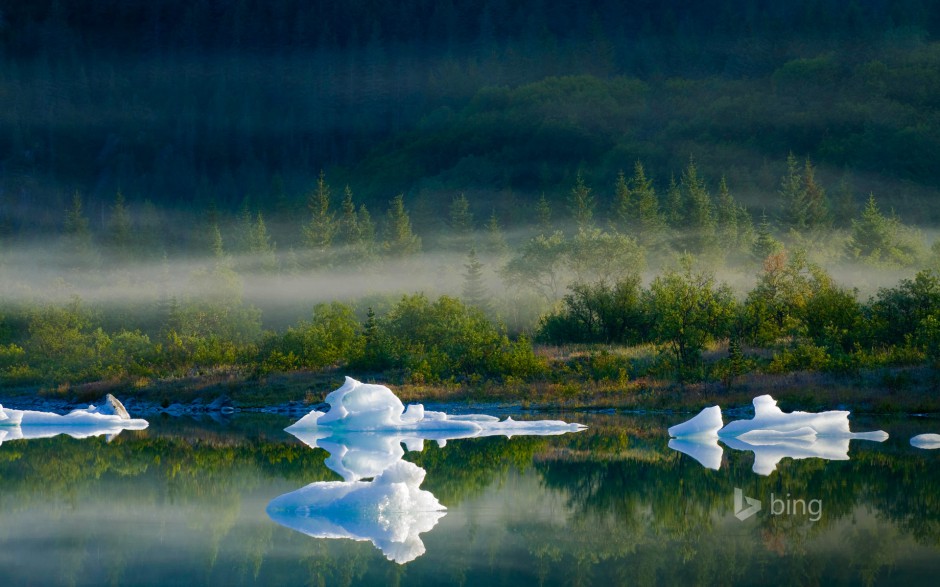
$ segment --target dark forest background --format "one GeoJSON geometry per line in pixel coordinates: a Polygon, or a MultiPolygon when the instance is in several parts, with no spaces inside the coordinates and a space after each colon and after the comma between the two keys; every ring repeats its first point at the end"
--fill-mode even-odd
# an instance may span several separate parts
{"type": "MultiPolygon", "coordinates": [[[[158,210],[200,215],[209,209],[235,213],[248,201],[276,224],[301,210],[322,169],[337,187],[349,183],[358,200],[380,208],[403,191],[420,234],[445,213],[456,191],[467,191],[479,218],[494,210],[505,227],[526,222],[539,195],[561,202],[581,169],[589,185],[612,186],[617,173],[640,159],[662,189],[694,155],[704,176],[715,181],[723,173],[743,203],[772,211],[788,152],[813,159],[825,183],[849,178],[861,204],[870,190],[909,221],[928,225],[940,216],[934,204],[940,179],[940,46],[935,41],[940,21],[940,4],[924,0],[886,1],[585,1],[424,0],[324,2],[292,0],[0,0],[0,239],[59,231],[75,191],[81,192],[93,227],[102,228],[119,190],[138,217],[150,201],[158,210]]],[[[163,247],[188,247],[188,238],[175,238],[163,247]]]]}

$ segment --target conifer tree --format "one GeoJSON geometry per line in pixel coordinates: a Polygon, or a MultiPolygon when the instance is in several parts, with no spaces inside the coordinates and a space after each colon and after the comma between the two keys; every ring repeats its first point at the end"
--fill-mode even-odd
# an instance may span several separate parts
{"type": "Polygon", "coordinates": [[[108,225],[108,240],[113,252],[119,256],[126,259],[130,256],[133,248],[131,218],[126,206],[124,196],[119,190],[115,197],[115,201],[112,207],[108,225]]]}
{"type": "Polygon", "coordinates": [[[633,199],[636,206],[636,214],[639,221],[638,240],[642,246],[652,246],[660,242],[665,232],[666,224],[659,208],[659,202],[651,180],[647,178],[643,165],[638,160],[634,167],[634,175],[631,181],[633,199]]]}
{"type": "Polygon", "coordinates": [[[475,248],[471,247],[467,259],[467,263],[464,264],[465,271],[462,292],[463,301],[469,305],[485,311],[489,311],[489,303],[488,294],[483,277],[483,266],[478,257],[475,248]]]}
{"type": "Polygon", "coordinates": [[[326,253],[332,244],[336,229],[335,216],[330,209],[331,203],[331,190],[325,179],[325,173],[321,170],[317,183],[316,190],[308,196],[308,208],[310,212],[310,221],[304,228],[305,243],[312,250],[322,255],[326,253]]]}
{"type": "Polygon", "coordinates": [[[765,212],[761,216],[761,220],[756,229],[756,234],[752,248],[752,254],[755,260],[762,262],[771,255],[776,254],[783,250],[783,246],[778,240],[773,237],[771,224],[765,212]]]}
{"type": "Polygon", "coordinates": [[[591,193],[591,188],[586,185],[581,171],[579,170],[576,177],[576,182],[569,195],[569,207],[573,218],[579,231],[584,231],[590,229],[593,225],[594,199],[591,193]]]}
{"type": "Polygon", "coordinates": [[[787,171],[781,180],[781,186],[779,192],[783,212],[781,219],[784,226],[800,231],[806,230],[807,222],[805,206],[805,189],[797,158],[791,151],[787,158],[787,171]]]}
{"type": "Polygon", "coordinates": [[[815,170],[808,156],[804,166],[803,189],[803,203],[806,227],[807,229],[817,231],[827,229],[831,224],[831,220],[828,201],[823,187],[816,181],[815,170]]]}
{"type": "Polygon", "coordinates": [[[836,227],[843,228],[851,227],[851,222],[858,212],[857,204],[848,179],[844,174],[837,187],[834,207],[833,220],[836,227]]]}
{"type": "Polygon", "coordinates": [[[636,215],[637,211],[635,207],[633,198],[624,173],[621,169],[618,174],[615,186],[612,227],[617,231],[623,234],[635,234],[638,224],[636,215]]]}
{"type": "Polygon", "coordinates": [[[362,233],[351,189],[347,184],[344,190],[344,196],[341,205],[341,215],[338,224],[337,237],[340,244],[347,247],[355,247],[359,245],[362,238],[362,233]]]}
{"type": "Polygon", "coordinates": [[[495,209],[493,210],[489,219],[486,225],[486,237],[484,243],[484,252],[488,255],[495,257],[503,257],[508,251],[509,247],[498,220],[495,209]]]}
{"type": "Polygon", "coordinates": [[[682,176],[681,182],[685,195],[685,199],[689,203],[687,229],[691,231],[689,242],[693,252],[710,254],[715,252],[718,246],[716,215],[711,197],[703,181],[698,175],[694,161],[690,157],[690,162],[682,176]]]}
{"type": "Polygon", "coordinates": [[[258,212],[255,221],[252,226],[249,239],[249,251],[255,259],[257,267],[263,271],[270,272],[275,272],[277,268],[276,248],[269,235],[262,213],[258,212]]]}
{"type": "Polygon", "coordinates": [[[718,232],[719,238],[726,247],[732,243],[738,244],[738,228],[739,208],[729,190],[725,176],[722,176],[720,181],[716,207],[718,232]]]}
{"type": "Polygon", "coordinates": [[[365,204],[360,204],[358,215],[358,223],[360,243],[360,251],[365,257],[369,257],[375,253],[376,240],[375,227],[370,214],[365,204]]]}
{"type": "Polygon", "coordinates": [[[469,202],[465,195],[462,193],[453,199],[449,211],[449,225],[452,235],[458,238],[465,238],[469,237],[473,229],[473,216],[470,210],[469,202]]]}
{"type": "Polygon", "coordinates": [[[667,193],[668,208],[666,214],[669,225],[674,229],[679,230],[684,228],[685,218],[685,203],[682,192],[674,176],[671,176],[669,186],[667,193]]]}
{"type": "Polygon", "coordinates": [[[403,194],[399,194],[390,202],[386,217],[385,236],[383,248],[387,254],[398,257],[411,255],[421,251],[421,239],[413,233],[410,218],[403,204],[403,194]]]}
{"type": "Polygon", "coordinates": [[[72,205],[66,212],[64,231],[69,240],[70,246],[76,256],[76,260],[79,264],[86,265],[95,262],[89,222],[84,213],[83,202],[80,194],[76,191],[73,195],[72,205]]]}

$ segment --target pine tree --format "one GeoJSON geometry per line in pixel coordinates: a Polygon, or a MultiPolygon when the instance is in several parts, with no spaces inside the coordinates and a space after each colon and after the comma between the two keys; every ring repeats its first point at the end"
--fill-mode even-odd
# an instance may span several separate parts
{"type": "Polygon", "coordinates": [[[460,240],[465,240],[469,238],[473,229],[473,216],[470,210],[469,202],[463,193],[453,199],[449,211],[449,225],[453,238],[460,240]]]}
{"type": "Polygon", "coordinates": [[[226,255],[224,249],[223,238],[220,230],[218,224],[213,224],[210,228],[210,250],[217,264],[222,264],[226,259],[226,255]]]}
{"type": "Polygon", "coordinates": [[[716,215],[711,197],[703,181],[698,175],[694,161],[691,157],[689,163],[681,178],[681,184],[685,194],[685,199],[689,203],[687,229],[691,231],[689,243],[694,252],[710,254],[715,252],[718,247],[716,215]]]}
{"type": "Polygon", "coordinates": [[[304,227],[305,244],[314,251],[322,255],[329,250],[336,232],[336,224],[334,214],[330,211],[331,201],[331,190],[325,179],[325,173],[321,170],[317,183],[317,189],[308,196],[308,208],[311,214],[309,223],[304,227]]]}
{"type": "Polygon", "coordinates": [[[803,183],[804,189],[804,204],[806,228],[815,231],[823,230],[831,226],[831,220],[828,201],[824,189],[816,182],[815,170],[808,156],[805,162],[803,183]]]}
{"type": "Polygon", "coordinates": [[[467,263],[463,265],[465,269],[462,293],[463,301],[469,305],[485,311],[489,311],[489,303],[488,294],[483,277],[483,266],[478,257],[475,248],[471,247],[467,259],[467,263]]]}
{"type": "Polygon", "coordinates": [[[858,212],[858,207],[848,179],[844,174],[837,186],[833,218],[835,225],[840,228],[846,228],[850,226],[853,219],[858,212]]]}
{"type": "Polygon", "coordinates": [[[537,225],[540,232],[540,234],[547,235],[552,233],[552,212],[551,207],[544,194],[542,193],[538,202],[537,201],[535,212],[537,225]]]}
{"type": "Polygon", "coordinates": [[[344,190],[344,195],[341,207],[342,212],[338,224],[337,236],[339,243],[343,246],[354,248],[358,246],[362,238],[362,233],[351,189],[347,184],[344,190]]]}
{"type": "Polygon", "coordinates": [[[801,232],[807,228],[807,220],[805,206],[805,189],[797,158],[791,151],[787,158],[787,172],[781,180],[781,186],[779,192],[783,212],[781,220],[783,225],[801,232]]]}
{"type": "Polygon", "coordinates": [[[752,248],[752,255],[758,262],[762,262],[771,255],[776,254],[783,250],[783,246],[778,240],[773,237],[771,224],[765,212],[761,216],[761,222],[757,225],[756,234],[752,248]]]}
{"type": "Polygon", "coordinates": [[[262,213],[258,212],[255,221],[252,226],[249,238],[249,251],[255,259],[255,265],[264,272],[277,272],[277,265],[276,248],[269,235],[262,213]]]}
{"type": "Polygon", "coordinates": [[[119,190],[115,197],[115,202],[111,209],[111,214],[109,219],[108,234],[108,240],[113,252],[122,258],[126,259],[130,257],[133,247],[131,218],[126,206],[124,196],[119,190]]]}
{"type": "Polygon", "coordinates": [[[376,241],[375,226],[370,214],[365,204],[360,204],[358,215],[358,219],[360,251],[365,258],[372,256],[375,252],[376,241]]]}
{"type": "Polygon", "coordinates": [[[580,169],[576,177],[576,182],[570,193],[569,200],[569,207],[573,218],[579,230],[584,231],[590,229],[593,225],[594,200],[591,192],[591,188],[587,186],[580,169]]]}
{"type": "Polygon", "coordinates": [[[679,230],[683,228],[685,223],[685,203],[682,192],[674,176],[671,176],[669,187],[667,191],[667,199],[668,203],[667,218],[668,224],[674,229],[679,230]]]}
{"type": "Polygon", "coordinates": [[[651,180],[646,177],[643,165],[638,160],[634,167],[634,175],[631,181],[633,199],[636,205],[636,213],[639,220],[638,240],[642,246],[652,246],[660,242],[666,229],[666,223],[659,209],[659,202],[651,180]]]}
{"type": "Polygon", "coordinates": [[[637,224],[636,210],[631,192],[627,183],[624,172],[621,170],[618,174],[615,186],[613,213],[612,215],[613,219],[612,225],[615,230],[623,234],[634,234],[637,228],[637,224]]]}
{"type": "Polygon", "coordinates": [[[738,228],[739,208],[729,190],[725,176],[722,176],[720,181],[716,207],[718,234],[721,241],[725,246],[738,243],[738,228]]]}
{"type": "Polygon", "coordinates": [[[493,210],[489,219],[486,225],[486,237],[484,243],[484,252],[488,255],[495,257],[503,257],[508,251],[509,247],[498,220],[495,210],[493,210]]]}
{"type": "Polygon", "coordinates": [[[383,247],[386,253],[392,256],[406,256],[418,253],[421,249],[421,239],[413,233],[410,218],[403,204],[403,194],[398,194],[390,203],[386,218],[385,237],[383,247]]]}

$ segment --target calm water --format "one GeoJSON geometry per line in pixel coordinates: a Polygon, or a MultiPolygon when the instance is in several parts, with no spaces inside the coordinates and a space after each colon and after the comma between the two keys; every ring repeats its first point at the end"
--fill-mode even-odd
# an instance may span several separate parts
{"type": "MultiPolygon", "coordinates": [[[[853,430],[884,429],[892,435],[885,443],[852,441],[847,460],[782,458],[768,476],[754,473],[754,452],[723,449],[718,470],[707,469],[691,457],[668,448],[665,428],[685,417],[568,414],[561,417],[590,425],[587,431],[559,436],[449,440],[443,448],[435,441],[407,442],[412,451],[399,450],[397,438],[305,439],[331,448],[312,448],[282,430],[291,420],[274,416],[240,415],[226,422],[153,417],[148,431],[122,433],[115,438],[5,440],[0,447],[0,579],[3,585],[253,585],[444,584],[486,585],[751,584],[936,584],[940,568],[940,452],[911,448],[910,435],[940,431],[938,419],[855,419],[853,430]],[[314,483],[303,496],[344,487],[339,482],[370,484],[368,473],[399,460],[400,455],[427,472],[422,487],[448,509],[438,514],[381,511],[382,506],[360,499],[361,512],[267,512],[270,502],[314,483]],[[762,510],[742,522],[734,516],[734,489],[762,502],[762,510]]],[[[825,447],[834,459],[840,447],[825,447]]]]}

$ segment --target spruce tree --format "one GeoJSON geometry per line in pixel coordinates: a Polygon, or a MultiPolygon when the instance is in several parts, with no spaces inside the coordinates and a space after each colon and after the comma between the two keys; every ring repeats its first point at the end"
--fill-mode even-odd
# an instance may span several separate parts
{"type": "Polygon", "coordinates": [[[713,254],[718,247],[716,214],[712,200],[703,180],[698,176],[697,169],[691,157],[690,161],[682,176],[681,184],[685,194],[685,198],[689,205],[686,227],[691,233],[688,241],[692,251],[698,254],[713,254]]]}
{"type": "Polygon", "coordinates": [[[469,305],[485,311],[489,311],[489,303],[488,294],[483,277],[483,266],[478,257],[475,248],[471,247],[467,259],[467,263],[464,264],[465,271],[462,292],[463,301],[469,305]]]}
{"type": "Polygon", "coordinates": [[[249,251],[255,260],[255,266],[259,269],[266,272],[277,272],[277,265],[276,248],[269,235],[262,213],[258,212],[255,221],[252,226],[249,241],[249,251]]]}
{"type": "Polygon", "coordinates": [[[484,242],[484,252],[493,257],[503,257],[508,251],[509,247],[498,220],[495,209],[493,210],[489,219],[486,225],[486,234],[484,242]]]}
{"type": "Polygon", "coordinates": [[[831,220],[828,201],[824,189],[816,180],[815,169],[807,156],[804,168],[803,187],[804,185],[803,201],[806,229],[816,231],[824,230],[831,225],[831,220]]]}
{"type": "Polygon", "coordinates": [[[778,240],[773,237],[771,224],[766,213],[762,211],[761,220],[756,229],[756,234],[752,248],[752,254],[755,260],[762,262],[771,255],[776,254],[783,250],[783,246],[778,240]]]}
{"type": "Polygon", "coordinates": [[[466,239],[470,237],[473,229],[473,216],[470,210],[469,202],[465,195],[462,193],[453,199],[449,211],[449,226],[452,236],[458,239],[466,239]]]}
{"type": "Polygon", "coordinates": [[[718,232],[722,244],[726,247],[738,243],[738,230],[739,208],[729,190],[725,176],[722,176],[720,181],[716,207],[718,232]]]}
{"type": "Polygon", "coordinates": [[[579,231],[585,231],[593,227],[594,198],[591,193],[591,188],[586,185],[581,171],[579,170],[576,177],[576,182],[569,195],[569,209],[579,231]]]}
{"type": "Polygon", "coordinates": [[[790,152],[787,158],[787,171],[781,180],[781,186],[778,192],[781,200],[782,215],[781,219],[784,226],[803,232],[807,227],[807,221],[805,205],[805,190],[803,176],[800,172],[799,162],[794,154],[790,152]]]}
{"type": "Polygon", "coordinates": [[[660,242],[665,232],[666,224],[660,211],[658,198],[651,180],[647,178],[643,165],[638,160],[634,167],[634,175],[631,181],[631,188],[636,208],[636,214],[639,220],[638,239],[641,245],[649,247],[660,242]]]}
{"type": "Polygon", "coordinates": [[[617,179],[615,183],[612,227],[619,233],[633,235],[636,231],[638,222],[637,221],[635,203],[624,173],[621,169],[618,174],[617,179]]]}
{"type": "Polygon", "coordinates": [[[66,212],[64,231],[68,239],[71,250],[75,255],[76,262],[80,265],[88,265],[96,262],[88,220],[84,213],[83,202],[80,194],[76,191],[73,195],[72,205],[66,212]]]}
{"type": "Polygon", "coordinates": [[[685,226],[685,204],[682,192],[674,176],[671,176],[667,194],[668,208],[666,214],[668,223],[674,230],[682,230],[685,226]]]}
{"type": "Polygon", "coordinates": [[[386,217],[385,236],[383,248],[387,254],[397,257],[412,255],[421,251],[421,239],[413,233],[410,218],[404,206],[402,193],[390,201],[386,217]]]}
{"type": "Polygon", "coordinates": [[[376,241],[375,226],[370,214],[365,204],[360,204],[358,213],[359,243],[360,252],[366,259],[375,253],[376,241]]]}
{"type": "Polygon", "coordinates": [[[320,255],[326,254],[332,244],[336,229],[336,224],[334,214],[330,209],[331,203],[331,190],[325,179],[325,173],[321,170],[317,183],[316,190],[308,196],[308,208],[310,212],[310,221],[304,228],[305,245],[320,255]]]}
{"type": "Polygon", "coordinates": [[[362,235],[359,219],[353,199],[351,188],[347,185],[344,190],[344,196],[341,205],[341,215],[338,223],[337,236],[338,244],[343,246],[352,248],[357,247],[360,243],[362,235]]]}
{"type": "Polygon", "coordinates": [[[837,187],[834,205],[833,218],[834,224],[839,228],[846,228],[851,226],[852,219],[855,218],[858,211],[858,207],[848,179],[844,174],[837,187]]]}
{"type": "Polygon", "coordinates": [[[111,213],[108,224],[108,240],[113,252],[119,257],[126,259],[131,256],[133,246],[131,218],[126,206],[124,196],[119,190],[115,197],[115,202],[111,209],[111,213]]]}

